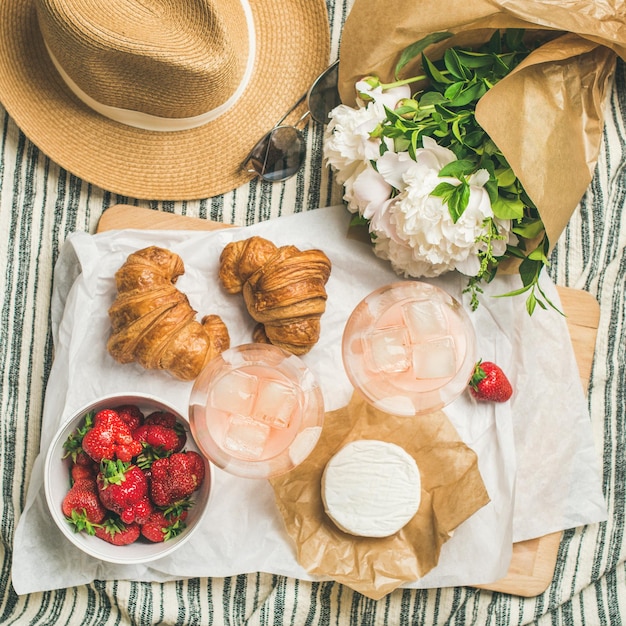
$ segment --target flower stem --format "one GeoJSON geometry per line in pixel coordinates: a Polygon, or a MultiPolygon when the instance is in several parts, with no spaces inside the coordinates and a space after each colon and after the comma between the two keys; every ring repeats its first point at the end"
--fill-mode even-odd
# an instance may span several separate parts
{"type": "MultiPolygon", "coordinates": [[[[408,84],[425,80],[429,78],[427,75],[421,75],[403,79],[389,83],[380,83],[380,87],[384,90],[390,89],[408,84]]],[[[442,70],[440,74],[449,74],[450,72],[446,70],[442,70]]]]}

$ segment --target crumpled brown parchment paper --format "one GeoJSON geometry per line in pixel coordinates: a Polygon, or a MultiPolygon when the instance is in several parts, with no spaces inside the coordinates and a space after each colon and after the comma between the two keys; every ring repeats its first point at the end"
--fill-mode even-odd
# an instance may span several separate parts
{"type": "Polygon", "coordinates": [[[270,480],[289,535],[295,544],[298,562],[312,574],[332,578],[373,599],[379,599],[405,582],[417,580],[437,565],[441,548],[460,524],[490,501],[479,471],[477,455],[459,437],[454,427],[442,411],[414,418],[398,417],[384,413],[372,407],[355,391],[348,406],[327,413],[321,437],[312,454],[294,470],[270,480]],[[377,439],[401,445],[416,461],[421,474],[422,492],[419,510],[409,523],[396,534],[385,538],[370,538],[356,537],[339,530],[325,513],[321,495],[321,478],[327,462],[346,443],[360,439],[377,439]]]}
{"type": "MultiPolygon", "coordinates": [[[[355,82],[367,74],[376,74],[385,82],[390,81],[400,54],[405,47],[431,33],[449,31],[455,36],[426,49],[430,59],[440,58],[446,48],[458,45],[473,45],[487,41],[496,29],[517,28],[526,30],[528,35],[545,42],[517,68],[483,96],[476,109],[477,120],[502,151],[541,215],[551,247],[555,244],[591,181],[600,149],[604,119],[604,102],[617,57],[626,58],[626,13],[620,0],[561,0],[419,0],[412,2],[389,0],[382,4],[366,0],[355,0],[343,30],[340,54],[339,87],[343,103],[355,104],[355,82]]],[[[402,69],[402,77],[416,75],[421,71],[418,60],[402,69]]]]}

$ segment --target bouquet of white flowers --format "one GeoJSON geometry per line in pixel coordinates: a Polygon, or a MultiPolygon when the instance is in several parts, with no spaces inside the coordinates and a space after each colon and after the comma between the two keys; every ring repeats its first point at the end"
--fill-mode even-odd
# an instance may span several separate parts
{"type": "Polygon", "coordinates": [[[368,76],[357,82],[357,108],[339,104],[331,113],[324,144],[324,155],[343,187],[348,209],[355,214],[355,223],[367,223],[376,256],[390,261],[395,271],[408,277],[433,277],[455,269],[467,276],[472,308],[478,306],[481,281],[491,281],[504,259],[518,258],[522,288],[502,295],[528,293],[527,308],[531,315],[537,305],[554,307],[540,287],[538,278],[547,261],[549,243],[539,213],[499,149],[476,121],[474,113],[478,100],[530,53],[520,30],[497,31],[488,43],[476,49],[451,47],[435,62],[423,53],[428,46],[449,37],[450,33],[435,33],[404,49],[396,67],[396,78],[409,60],[421,54],[424,74],[384,84],[375,76],[368,76]]]}

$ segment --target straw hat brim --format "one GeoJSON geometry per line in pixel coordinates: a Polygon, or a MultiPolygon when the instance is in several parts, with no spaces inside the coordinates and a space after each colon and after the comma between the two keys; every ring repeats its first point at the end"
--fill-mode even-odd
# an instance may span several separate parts
{"type": "Polygon", "coordinates": [[[329,58],[329,27],[325,2],[321,0],[249,0],[257,34],[257,50],[254,70],[246,90],[232,108],[215,120],[195,129],[172,132],[153,132],[135,128],[112,121],[94,112],[73,95],[55,69],[48,55],[40,34],[33,0],[12,0],[0,3],[0,100],[21,130],[49,158],[79,178],[112,192],[139,199],[166,200],[188,200],[212,197],[229,191],[247,182],[251,175],[242,170],[241,164],[259,138],[270,129],[306,90],[327,65],[329,58]]]}

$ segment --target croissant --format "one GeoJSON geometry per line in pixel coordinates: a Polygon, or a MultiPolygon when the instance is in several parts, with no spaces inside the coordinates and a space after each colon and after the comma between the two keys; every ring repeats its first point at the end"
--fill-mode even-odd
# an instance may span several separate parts
{"type": "Polygon", "coordinates": [[[258,323],[252,338],[257,342],[271,343],[297,355],[307,353],[319,339],[321,327],[320,319],[325,310],[327,297],[325,286],[331,272],[331,262],[323,251],[314,249],[303,251],[292,245],[279,247],[264,238],[257,236],[227,244],[220,256],[219,279],[226,291],[233,294],[242,292],[248,313],[258,323]]]}
{"type": "Polygon", "coordinates": [[[112,327],[112,333],[107,343],[107,348],[112,357],[120,363],[139,362],[144,368],[165,370],[180,380],[194,380],[207,362],[229,347],[230,341],[228,330],[218,315],[206,315],[200,323],[196,319],[196,312],[191,306],[186,295],[175,287],[175,282],[184,272],[183,260],[176,254],[163,248],[151,246],[130,254],[126,261],[115,274],[117,296],[108,312],[112,327]]]}

